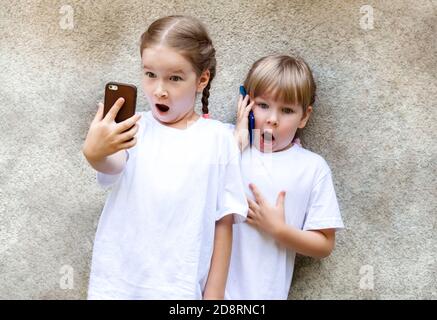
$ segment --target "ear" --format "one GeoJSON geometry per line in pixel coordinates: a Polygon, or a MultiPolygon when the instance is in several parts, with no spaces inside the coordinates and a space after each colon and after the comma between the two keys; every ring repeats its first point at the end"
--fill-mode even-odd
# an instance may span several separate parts
{"type": "Polygon", "coordinates": [[[203,71],[198,80],[197,89],[195,90],[199,93],[203,92],[204,89],[207,85],[210,79],[210,72],[208,68],[207,70],[203,71]]]}
{"type": "Polygon", "coordinates": [[[306,112],[303,116],[301,120],[300,119],[299,128],[301,129],[305,127],[309,119],[312,112],[312,106],[308,106],[306,112]]]}

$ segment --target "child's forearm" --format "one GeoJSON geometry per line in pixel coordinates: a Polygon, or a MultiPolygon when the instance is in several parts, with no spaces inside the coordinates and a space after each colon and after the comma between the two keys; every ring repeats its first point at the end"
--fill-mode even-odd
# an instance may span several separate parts
{"type": "Polygon", "coordinates": [[[204,299],[224,299],[224,294],[227,278],[229,267],[232,245],[232,229],[233,219],[232,215],[228,215],[216,222],[213,253],[207,281],[204,292],[204,299]]]}
{"type": "Polygon", "coordinates": [[[235,140],[239,148],[240,152],[243,152],[246,147],[247,147],[248,143],[248,134],[249,134],[247,129],[238,129],[236,126],[233,133],[233,135],[235,140]]]}
{"type": "Polygon", "coordinates": [[[87,154],[86,151],[83,151],[85,157],[92,167],[96,170],[103,173],[110,174],[114,175],[120,173],[124,169],[127,159],[127,155],[125,150],[121,150],[113,154],[102,159],[95,159],[87,154]]]}
{"type": "Polygon", "coordinates": [[[323,258],[329,256],[334,247],[335,239],[335,233],[334,229],[327,229],[323,232],[317,230],[303,231],[289,225],[284,224],[277,230],[273,236],[275,240],[284,246],[295,251],[300,254],[307,256],[318,258],[323,258]]]}
{"type": "Polygon", "coordinates": [[[235,129],[233,133],[234,138],[239,148],[240,152],[242,152],[242,141],[241,136],[237,129],[235,129]]]}

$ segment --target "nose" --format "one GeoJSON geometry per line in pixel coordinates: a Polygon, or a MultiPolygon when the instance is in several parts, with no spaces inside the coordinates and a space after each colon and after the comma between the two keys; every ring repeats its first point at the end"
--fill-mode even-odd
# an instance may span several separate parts
{"type": "Polygon", "coordinates": [[[159,83],[155,89],[154,92],[155,97],[160,98],[166,98],[168,97],[168,93],[163,86],[162,83],[159,83]]]}
{"type": "Polygon", "coordinates": [[[278,125],[278,117],[276,112],[274,111],[272,111],[269,115],[267,119],[267,124],[272,125],[270,126],[277,127],[278,125]]]}

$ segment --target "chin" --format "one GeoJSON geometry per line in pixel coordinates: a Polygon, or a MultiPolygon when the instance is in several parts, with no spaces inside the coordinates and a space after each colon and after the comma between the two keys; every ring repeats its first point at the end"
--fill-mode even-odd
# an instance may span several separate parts
{"type": "Polygon", "coordinates": [[[153,110],[152,112],[155,118],[162,122],[166,123],[171,122],[171,118],[173,118],[168,114],[164,114],[166,115],[160,114],[157,110],[153,110]]]}
{"type": "Polygon", "coordinates": [[[284,146],[274,148],[273,152],[277,152],[285,150],[290,148],[293,144],[291,141],[290,143],[284,146]]]}

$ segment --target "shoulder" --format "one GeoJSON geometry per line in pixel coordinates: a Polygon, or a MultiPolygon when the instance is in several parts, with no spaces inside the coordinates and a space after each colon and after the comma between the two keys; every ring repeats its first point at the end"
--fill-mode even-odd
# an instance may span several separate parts
{"type": "Polygon", "coordinates": [[[203,137],[208,139],[209,143],[213,143],[215,147],[219,152],[221,154],[228,154],[232,158],[239,156],[239,151],[238,146],[233,134],[233,125],[228,123],[224,123],[218,120],[210,119],[203,119],[203,128],[204,132],[201,133],[203,137]]]}
{"type": "Polygon", "coordinates": [[[306,171],[314,172],[317,176],[323,176],[331,172],[330,168],[326,160],[320,155],[314,152],[304,148],[296,145],[295,156],[297,161],[304,167],[305,167],[306,171]]]}
{"type": "Polygon", "coordinates": [[[228,123],[224,123],[218,120],[212,119],[203,119],[204,123],[203,128],[210,133],[222,138],[228,139],[233,137],[233,130],[234,126],[233,125],[228,123]]]}
{"type": "Polygon", "coordinates": [[[230,126],[234,126],[231,124],[222,122],[222,121],[214,119],[206,119],[202,118],[206,126],[211,127],[209,128],[214,128],[217,130],[229,130],[230,126]]]}

